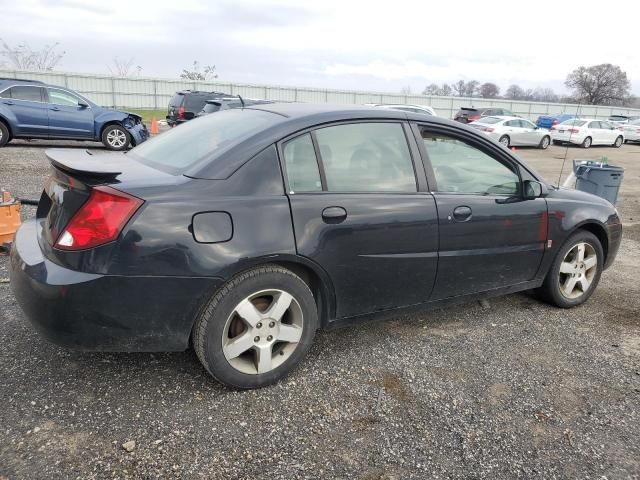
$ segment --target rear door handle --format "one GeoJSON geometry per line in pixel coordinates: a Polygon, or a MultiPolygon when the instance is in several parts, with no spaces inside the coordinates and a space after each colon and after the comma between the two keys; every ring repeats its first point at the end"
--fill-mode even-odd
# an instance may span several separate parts
{"type": "Polygon", "coordinates": [[[14,105],[14,103],[10,101],[4,101],[3,103],[7,105],[14,105]]]}
{"type": "Polygon", "coordinates": [[[471,219],[472,215],[472,211],[470,207],[466,206],[457,206],[453,211],[453,220],[457,222],[465,222],[471,219]]]}
{"type": "Polygon", "coordinates": [[[327,223],[339,223],[345,220],[347,216],[347,211],[343,207],[335,206],[325,208],[322,212],[322,216],[323,220],[327,223]]]}
{"type": "Polygon", "coordinates": [[[53,107],[51,108],[50,109],[50,110],[55,111],[59,111],[61,110],[57,107],[53,107]]]}

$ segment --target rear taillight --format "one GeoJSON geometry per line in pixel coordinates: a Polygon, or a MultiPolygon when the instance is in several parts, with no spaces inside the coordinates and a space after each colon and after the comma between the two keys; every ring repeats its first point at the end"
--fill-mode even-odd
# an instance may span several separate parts
{"type": "Polygon", "coordinates": [[[184,119],[185,117],[185,110],[184,106],[180,106],[178,109],[178,119],[184,119]]]}
{"type": "Polygon", "coordinates": [[[559,123],[558,120],[559,119],[555,119],[552,121],[552,125],[557,125],[559,123]]]}
{"type": "Polygon", "coordinates": [[[579,133],[580,131],[580,130],[575,128],[571,128],[567,130],[570,133],[579,133]]]}
{"type": "Polygon", "coordinates": [[[113,241],[117,238],[128,221],[144,202],[140,199],[107,186],[101,186],[93,188],[88,199],[72,218],[55,243],[55,248],[71,251],[93,248],[113,241]]]}
{"type": "Polygon", "coordinates": [[[494,128],[488,127],[486,127],[482,129],[483,131],[488,132],[489,132],[489,133],[494,131],[494,128]]]}

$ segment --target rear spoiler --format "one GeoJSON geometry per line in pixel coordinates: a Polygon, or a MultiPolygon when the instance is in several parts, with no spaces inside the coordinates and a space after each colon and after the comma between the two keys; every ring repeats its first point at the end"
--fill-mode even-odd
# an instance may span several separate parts
{"type": "Polygon", "coordinates": [[[107,154],[99,154],[95,155],[88,150],[70,149],[48,149],[45,153],[51,164],[55,168],[73,177],[88,183],[112,183],[117,181],[116,178],[122,174],[122,160],[121,155],[107,154]]]}

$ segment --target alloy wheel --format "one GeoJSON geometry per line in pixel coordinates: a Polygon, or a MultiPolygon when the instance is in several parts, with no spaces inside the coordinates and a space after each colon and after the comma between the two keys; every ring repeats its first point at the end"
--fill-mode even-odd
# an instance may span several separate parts
{"type": "Polygon", "coordinates": [[[547,137],[545,136],[542,141],[542,149],[547,149],[550,143],[549,137],[547,137]]]}
{"type": "Polygon", "coordinates": [[[509,139],[508,137],[504,137],[499,140],[499,141],[501,144],[507,147],[509,146],[509,139]]]}
{"type": "Polygon", "coordinates": [[[234,369],[246,374],[261,374],[271,371],[283,364],[295,351],[302,336],[304,325],[303,313],[299,303],[292,295],[282,290],[275,289],[255,292],[239,302],[227,320],[223,330],[222,347],[225,358],[234,369]]]}
{"type": "Polygon", "coordinates": [[[112,129],[107,135],[107,143],[112,147],[117,148],[121,148],[126,145],[127,138],[125,132],[119,129],[112,129]]]}
{"type": "Polygon", "coordinates": [[[573,246],[567,253],[560,266],[560,271],[558,281],[560,291],[564,297],[571,299],[575,299],[580,297],[586,293],[589,289],[597,272],[598,265],[597,254],[593,246],[585,242],[580,242],[573,246]]]}

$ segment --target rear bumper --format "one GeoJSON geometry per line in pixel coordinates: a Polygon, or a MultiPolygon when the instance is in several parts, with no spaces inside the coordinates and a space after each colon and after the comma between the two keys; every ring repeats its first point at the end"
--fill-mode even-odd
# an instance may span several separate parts
{"type": "Polygon", "coordinates": [[[578,136],[574,134],[572,135],[566,133],[562,134],[551,131],[550,135],[552,140],[558,142],[565,142],[575,144],[581,144],[584,142],[585,136],[578,136]]]}
{"type": "Polygon", "coordinates": [[[180,351],[186,349],[194,319],[202,305],[221,284],[222,280],[211,277],[114,276],[85,273],[67,269],[52,262],[43,256],[38,241],[39,225],[35,219],[24,223],[17,233],[11,252],[11,285],[18,302],[29,320],[42,336],[59,345],[80,350],[101,351],[180,351]]]}

